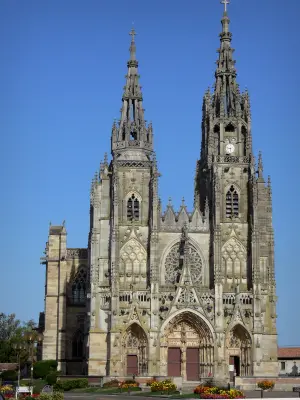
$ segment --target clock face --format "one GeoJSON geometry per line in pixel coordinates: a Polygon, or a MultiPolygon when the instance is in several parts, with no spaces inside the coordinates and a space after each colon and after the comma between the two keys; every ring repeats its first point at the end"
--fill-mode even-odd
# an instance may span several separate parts
{"type": "Polygon", "coordinates": [[[235,149],[235,146],[234,145],[230,143],[231,144],[227,144],[226,147],[226,153],[229,154],[233,153],[235,149]]]}

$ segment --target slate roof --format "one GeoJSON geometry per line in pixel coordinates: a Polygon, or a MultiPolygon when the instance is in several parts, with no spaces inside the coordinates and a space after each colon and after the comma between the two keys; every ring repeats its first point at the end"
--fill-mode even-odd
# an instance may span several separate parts
{"type": "Polygon", "coordinates": [[[279,347],[278,350],[278,358],[290,358],[294,359],[296,358],[300,358],[300,347],[279,347]]]}

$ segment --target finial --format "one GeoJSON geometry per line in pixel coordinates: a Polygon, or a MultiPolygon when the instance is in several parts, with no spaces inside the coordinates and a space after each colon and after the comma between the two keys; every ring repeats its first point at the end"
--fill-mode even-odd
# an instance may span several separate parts
{"type": "Polygon", "coordinates": [[[227,13],[227,5],[230,4],[230,0],[222,0],[221,3],[222,4],[224,4],[224,12],[227,13]]]}
{"type": "Polygon", "coordinates": [[[258,158],[258,178],[262,178],[263,176],[263,169],[262,154],[260,150],[258,158]]]}
{"type": "Polygon", "coordinates": [[[63,220],[62,225],[64,228],[65,226],[65,220],[63,220]]]}
{"type": "Polygon", "coordinates": [[[172,207],[172,200],[170,196],[168,199],[168,206],[172,207]]]}
{"type": "Polygon", "coordinates": [[[184,208],[185,204],[185,198],[183,196],[182,201],[182,205],[184,208]]]}
{"type": "Polygon", "coordinates": [[[107,152],[105,152],[104,157],[104,163],[107,164],[108,162],[108,157],[107,152]]]}

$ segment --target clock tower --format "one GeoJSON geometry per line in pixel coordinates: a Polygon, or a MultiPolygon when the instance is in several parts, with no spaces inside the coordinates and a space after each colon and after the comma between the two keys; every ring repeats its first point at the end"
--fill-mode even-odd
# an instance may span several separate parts
{"type": "MultiPolygon", "coordinates": [[[[219,368],[223,365],[225,375],[229,364],[243,363],[249,374],[259,375],[267,371],[275,376],[277,372],[276,302],[274,270],[274,243],[272,223],[272,210],[270,177],[266,185],[263,175],[263,166],[261,153],[256,166],[252,146],[250,98],[247,91],[242,93],[239,87],[233,54],[234,50],[231,46],[232,35],[229,29],[229,20],[226,8],[228,3],[226,0],[222,23],[222,31],[220,35],[220,44],[213,93],[209,88],[204,96],[203,107],[201,156],[198,162],[195,183],[195,206],[199,205],[200,209],[209,218],[210,230],[210,284],[215,294],[215,324],[218,347],[219,368]],[[228,330],[238,323],[246,329],[240,335],[244,335],[245,347],[252,347],[253,363],[247,365],[246,356],[238,360],[227,337],[228,330]],[[245,302],[251,305],[251,312],[245,310],[245,302]]],[[[235,365],[235,370],[242,367],[235,365]]]]}

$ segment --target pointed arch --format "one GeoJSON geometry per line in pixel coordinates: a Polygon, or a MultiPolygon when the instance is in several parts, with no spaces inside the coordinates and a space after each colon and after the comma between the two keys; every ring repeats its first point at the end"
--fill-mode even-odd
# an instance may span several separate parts
{"type": "Polygon", "coordinates": [[[233,357],[238,358],[238,370],[235,371],[238,376],[252,376],[252,339],[250,334],[246,328],[238,320],[231,328],[227,333],[226,338],[226,350],[228,358],[233,357]]]}
{"type": "Polygon", "coordinates": [[[80,266],[73,280],[72,285],[72,303],[75,304],[81,305],[85,304],[86,297],[87,283],[87,270],[85,266],[80,266]]]}
{"type": "Polygon", "coordinates": [[[247,283],[247,271],[246,263],[247,253],[246,249],[242,243],[235,237],[231,237],[222,247],[222,255],[223,269],[225,272],[225,282],[231,285],[243,283],[247,283]]]}
{"type": "Polygon", "coordinates": [[[148,339],[146,334],[143,328],[137,323],[133,322],[126,330],[123,336],[122,343],[122,357],[124,373],[126,375],[133,375],[146,376],[148,372],[148,356],[149,352],[148,345],[148,339]]]}
{"type": "Polygon", "coordinates": [[[146,278],[147,264],[147,253],[145,249],[141,243],[135,238],[131,237],[123,246],[120,251],[120,270],[119,274],[121,282],[126,282],[130,283],[137,282],[145,282],[146,278]]]}
{"type": "Polygon", "coordinates": [[[140,220],[140,211],[142,198],[141,197],[136,191],[131,191],[125,196],[126,212],[127,220],[130,221],[136,221],[140,220]]]}
{"type": "Polygon", "coordinates": [[[228,132],[232,133],[230,132],[235,132],[236,127],[235,126],[231,121],[230,123],[228,123],[225,127],[225,132],[230,133],[228,132]]]}
{"type": "Polygon", "coordinates": [[[184,376],[186,380],[191,380],[191,371],[193,376],[193,380],[197,380],[201,377],[211,376],[213,372],[214,352],[214,333],[211,324],[201,315],[193,310],[188,309],[184,309],[170,316],[163,324],[161,328],[161,357],[162,365],[168,365],[167,370],[162,367],[160,371],[161,375],[176,373],[176,376],[184,376]],[[182,357],[184,353],[187,357],[182,357]],[[191,364],[191,357],[192,361],[193,367],[191,364]]]}
{"type": "Polygon", "coordinates": [[[239,200],[239,193],[236,187],[232,184],[229,188],[226,193],[225,202],[225,212],[226,218],[231,218],[235,217],[235,218],[239,217],[239,207],[240,209],[239,200]]]}

